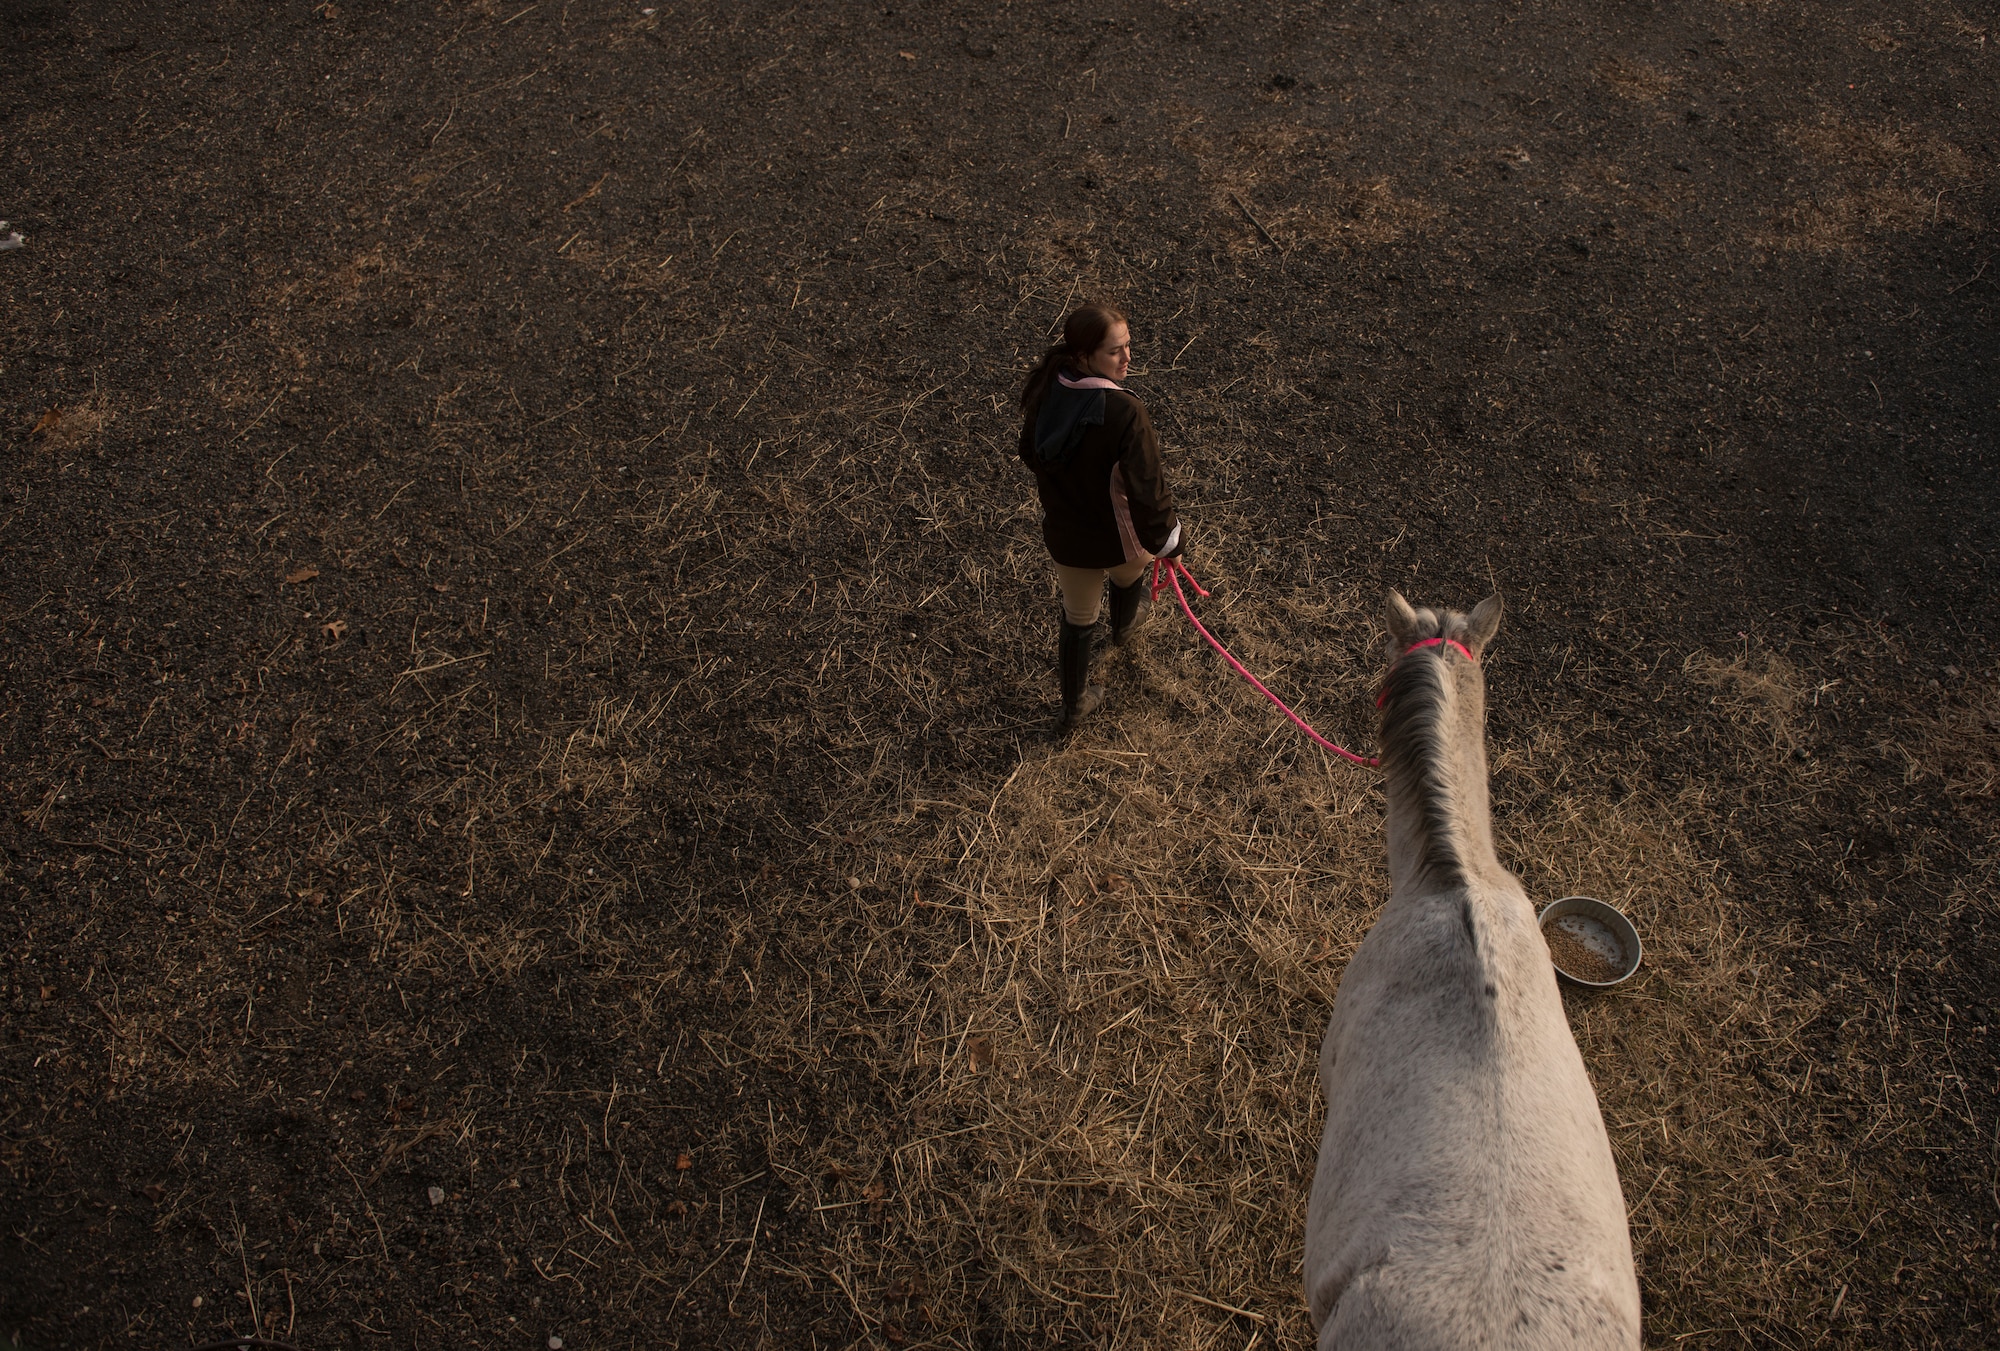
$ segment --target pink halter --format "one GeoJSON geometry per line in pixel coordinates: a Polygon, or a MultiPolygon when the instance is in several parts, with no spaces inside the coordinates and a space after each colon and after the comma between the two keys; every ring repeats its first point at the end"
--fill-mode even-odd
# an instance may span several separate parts
{"type": "Polygon", "coordinates": [[[1468,660],[1476,664],[1478,659],[1466,646],[1457,640],[1438,637],[1434,637],[1418,641],[1405,648],[1399,656],[1405,656],[1418,649],[1441,645],[1447,645],[1458,650],[1468,660]]]}

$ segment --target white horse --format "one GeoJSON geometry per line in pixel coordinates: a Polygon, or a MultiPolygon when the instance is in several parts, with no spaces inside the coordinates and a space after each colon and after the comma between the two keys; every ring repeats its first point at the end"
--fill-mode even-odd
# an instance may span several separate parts
{"type": "Polygon", "coordinates": [[[1523,885],[1495,857],[1490,826],[1480,655],[1499,627],[1502,604],[1494,595],[1468,615],[1415,609],[1392,591],[1387,620],[1394,652],[1381,703],[1391,896],[1343,975],[1319,1061],[1327,1114],[1308,1215],[1302,1267],[1320,1351],[1635,1349],[1640,1346],[1640,1303],[1619,1179],[1595,1095],[1565,1016],[1548,951],[1523,885]]]}

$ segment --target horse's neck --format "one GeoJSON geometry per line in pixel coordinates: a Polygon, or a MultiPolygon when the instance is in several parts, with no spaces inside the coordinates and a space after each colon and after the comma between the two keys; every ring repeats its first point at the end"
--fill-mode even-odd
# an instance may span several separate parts
{"type": "Polygon", "coordinates": [[[1393,893],[1460,887],[1505,875],[1493,848],[1483,730],[1483,699],[1476,673],[1445,670],[1443,686],[1410,692],[1433,701],[1432,717],[1404,724],[1412,733],[1383,748],[1387,780],[1387,829],[1393,893]]]}

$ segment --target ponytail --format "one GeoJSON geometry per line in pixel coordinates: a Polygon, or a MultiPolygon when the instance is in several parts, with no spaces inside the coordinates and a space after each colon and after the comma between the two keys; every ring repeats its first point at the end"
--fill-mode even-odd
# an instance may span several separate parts
{"type": "Polygon", "coordinates": [[[1065,321],[1062,341],[1048,349],[1027,376],[1020,397],[1020,408],[1031,416],[1039,407],[1049,387],[1061,369],[1079,366],[1102,345],[1105,336],[1114,324],[1128,322],[1126,314],[1114,307],[1102,304],[1086,304],[1072,311],[1065,321]]]}

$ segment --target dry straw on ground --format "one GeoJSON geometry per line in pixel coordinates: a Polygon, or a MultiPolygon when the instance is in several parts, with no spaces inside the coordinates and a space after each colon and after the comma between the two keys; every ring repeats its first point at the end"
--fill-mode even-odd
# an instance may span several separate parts
{"type": "MultiPolygon", "coordinates": [[[[734,664],[721,617],[701,647],[652,658],[665,677],[640,697],[579,696],[576,719],[528,726],[478,676],[498,643],[480,615],[409,639],[387,726],[356,753],[463,747],[410,779],[409,809],[439,831],[399,857],[371,818],[330,818],[310,860],[335,925],[390,977],[439,991],[558,971],[579,1028],[615,1053],[607,1079],[504,1127],[526,1178],[512,1255],[628,1317],[734,1303],[770,1271],[883,1344],[974,1346],[998,1327],[1025,1343],[1178,1348],[1308,1345],[1296,1267],[1318,1120],[1315,1052],[1341,970],[1384,897],[1379,798],[1370,774],[1323,760],[1164,612],[1135,647],[1106,661],[1112,704],[1067,744],[1039,739],[1049,675],[1033,595],[1048,588],[1027,504],[1003,520],[1007,546],[899,574],[886,548],[893,509],[952,531],[966,510],[897,440],[927,382],[850,412],[886,452],[875,460],[811,426],[779,426],[755,452],[789,467],[755,487],[770,548],[802,548],[809,520],[854,516],[854,549],[788,578],[732,539],[706,450],[689,450],[667,487],[632,489],[577,536],[583,549],[620,530],[649,542],[680,606],[726,597],[794,644],[784,665],[734,664]],[[767,1090],[763,1121],[706,1136],[632,1112],[689,1166],[649,1177],[612,1110],[627,1095],[710,1074],[767,1090]],[[747,733],[796,793],[781,812],[690,755],[688,726],[720,724],[752,681],[797,697],[765,700],[747,733]],[[776,816],[792,869],[743,872],[740,910],[709,875],[682,875],[685,839],[732,818],[776,816]],[[968,655],[883,627],[956,580],[959,633],[992,661],[983,685],[960,680],[968,655]],[[926,769],[904,754],[916,726],[962,727],[976,710],[992,753],[926,769]],[[748,995],[741,1020],[686,1033],[670,1012],[725,984],[748,995]],[[808,1130],[783,1105],[834,1077],[861,1084],[808,1130]],[[452,857],[452,874],[413,885],[412,858],[452,857]],[[753,1246],[768,1207],[782,1208],[786,1241],[753,1246]],[[523,754],[495,768],[474,751],[513,737],[523,754]],[[627,840],[647,841],[644,867],[615,861],[627,840]]],[[[1877,900],[1919,896],[1948,870],[1921,849],[1853,855],[1782,830],[1823,794],[1884,798],[1906,773],[1935,775],[1966,802],[1990,796],[1996,747],[1994,690],[1912,719],[1880,753],[1900,768],[1887,789],[1875,764],[1816,754],[1822,720],[1867,692],[1818,671],[1886,671],[1897,658],[1870,632],[1827,632],[1801,653],[1744,646],[1619,669],[1564,659],[1556,692],[1525,688],[1504,628],[1492,662],[1497,837],[1537,901],[1581,891],[1624,908],[1645,935],[1647,965],[1618,991],[1567,996],[1626,1185],[1652,1329],[1696,1345],[1921,1343],[1925,1291],[1952,1291],[1977,1234],[1925,1234],[1941,1212],[1918,1166],[1883,1167],[1984,1131],[1941,1022],[1901,1016],[1907,955],[1851,990],[1813,976],[1813,932],[1885,929],[1877,900]],[[1639,701],[1674,693],[1702,702],[1725,740],[1726,777],[1678,775],[1674,752],[1605,730],[1639,701]],[[1818,929],[1788,916],[1823,873],[1818,929]]],[[[1245,408],[1196,389],[1179,406],[1207,400],[1202,435],[1185,434],[1191,478],[1215,486],[1196,566],[1218,594],[1202,605],[1245,659],[1333,738],[1369,749],[1378,597],[1347,582],[1354,529],[1307,525],[1298,557],[1273,557],[1232,487],[1258,470],[1245,408]]],[[[406,1124],[358,1175],[451,1151],[469,1174],[494,1137],[479,1102],[513,1094],[512,1063],[406,1124]]],[[[581,608],[560,659],[598,669],[646,657],[645,637],[615,594],[581,608]]],[[[1020,287],[1023,312],[1057,315],[1079,283],[1051,256],[1020,287]]],[[[185,1008],[229,1008],[223,974],[188,962],[162,976],[185,1008]]],[[[385,1246],[342,1191],[326,1224],[351,1254],[385,1246]]],[[[153,1014],[120,1022],[115,1064],[145,1064],[153,1014]]],[[[1966,873],[1945,905],[1991,909],[1991,867],[1966,873]]],[[[311,717],[269,735],[271,757],[311,754],[311,717]]],[[[1273,365],[1241,382],[1260,399],[1283,398],[1287,373],[1273,365]]],[[[276,876],[231,882],[252,922],[276,876]]],[[[275,980],[257,1009],[301,1000],[304,973],[275,980]]],[[[505,503],[498,530],[567,504],[505,503]]],[[[177,1072],[228,1077],[200,1044],[177,1072]]],[[[449,1041],[444,1018],[415,1024],[414,1043],[449,1041]]],[[[748,380],[720,396],[730,410],[758,397],[748,380]]]]}
{"type": "Polygon", "coordinates": [[[102,432],[113,416],[109,401],[95,389],[90,393],[66,405],[51,405],[34,417],[29,434],[29,445],[38,445],[47,453],[59,455],[69,454],[88,444],[102,432]]]}
{"type": "Polygon", "coordinates": [[[1780,208],[1761,244],[1823,252],[1856,252],[1884,235],[1914,231],[1949,222],[1971,231],[1984,224],[1966,189],[1977,177],[1977,162],[1965,149],[1939,136],[1906,133],[1893,126],[1825,117],[1817,121],[1792,125],[1782,131],[1783,140],[1798,152],[1804,171],[1819,181],[1810,194],[1780,208]]]}
{"type": "Polygon", "coordinates": [[[1682,83],[1676,75],[1640,61],[1609,58],[1597,64],[1596,73],[1605,84],[1622,97],[1634,100],[1650,100],[1660,98],[1674,91],[1682,83]]]}
{"type": "MultiPolygon", "coordinates": [[[[560,1315],[579,1344],[1208,1347],[1303,1345],[1297,1248],[1317,1128],[1314,1053],[1343,964],[1384,898],[1378,799],[1366,772],[1324,762],[1164,613],[1139,649],[1108,661],[1112,705],[1074,741],[1050,743],[1052,600],[1030,494],[1011,459],[1015,382],[1075,300],[1108,295],[1133,309],[1143,395],[1169,447],[1219,631],[1329,736],[1369,747],[1376,576],[1463,607],[1493,568],[1520,602],[1492,661],[1496,833],[1535,897],[1599,894],[1640,924],[1649,961],[1631,984],[1568,997],[1628,1189],[1653,1340],[1672,1347],[1939,1345],[1938,1329],[1993,1325],[1991,977],[1975,941],[1994,904],[1995,682],[1949,671],[1935,702],[1881,633],[1802,617],[1900,587],[1976,411],[1937,381],[1968,330],[1905,307],[1981,303],[1978,166],[1912,24],[1736,27],[1738,41],[1537,52],[1532,23],[1444,32],[1418,15],[1324,54],[1269,28],[1240,49],[1271,67],[1205,62],[1192,9],[1151,26],[1145,79],[1104,78],[1022,15],[939,35],[971,70],[920,88],[944,53],[841,60],[852,16],[625,15],[593,35],[584,7],[479,2],[390,52],[407,7],[326,6],[314,29],[353,60],[270,125],[309,155],[150,184],[146,152],[64,163],[60,109],[37,122],[61,194],[219,222],[181,264],[84,228],[21,324],[62,329],[15,406],[25,489],[0,515],[24,534],[8,699],[23,970],[9,981],[15,1113],[0,1143],[46,1340],[224,1333],[231,1286],[269,1311],[298,1284],[299,1340],[505,1337],[560,1315]],[[1843,454],[1892,447],[1860,516],[1812,485],[1843,454]],[[1813,111],[1828,69],[1901,44],[1831,120],[1813,111]],[[1898,383],[1939,391],[1936,438],[1890,423],[1898,383]],[[1166,53],[1219,82],[1168,107],[1166,53]],[[1802,516],[1754,514],[1771,477],[1797,478],[1802,516]],[[1848,530],[1847,580],[1802,561],[1848,530]],[[1897,80],[1925,96],[1855,122],[1897,80]],[[1017,63],[1062,62],[1060,100],[1017,63]],[[1815,250],[1873,254],[1863,268],[1821,269],[1815,250]],[[111,297],[99,336],[70,294],[111,297]],[[286,202],[337,204],[301,233],[286,202]],[[1884,361],[1848,369],[1855,333],[1884,361]]],[[[210,82],[213,143],[256,150],[240,116],[300,81],[233,86],[267,38],[190,66],[172,39],[104,62],[147,91],[105,142],[178,125],[167,71],[210,82]]]]}
{"type": "MultiPolygon", "coordinates": [[[[653,1235],[681,1224],[671,1179],[630,1178],[568,1197],[579,1223],[631,1239],[593,1250],[606,1297],[734,1298],[753,1259],[846,1307],[876,1345],[968,1347],[997,1322],[1024,1341],[1126,1348],[1308,1347],[1297,1275],[1304,1207],[1317,1139],[1316,1047],[1343,967],[1386,895],[1375,777],[1313,752],[1166,615],[1103,668],[1114,698],[1101,719],[1066,743],[1032,743],[998,783],[969,774],[924,798],[885,775],[817,826],[819,875],[757,879],[788,915],[779,931],[743,920],[717,952],[659,952],[635,923],[637,889],[680,906],[673,879],[602,874],[575,857],[544,876],[557,890],[502,913],[415,894],[388,872],[321,899],[397,978],[514,975],[558,950],[575,954],[621,1010],[614,1036],[696,1063],[751,1065],[806,1084],[835,1058],[873,1074],[884,1111],[849,1110],[830,1133],[807,1134],[774,1113],[757,1145],[813,1241],[781,1260],[728,1246],[695,1260],[657,1252],[653,1235]],[[738,1027],[681,1049],[651,1001],[710,974],[798,994],[756,999],[738,1027]]],[[[1701,1345],[1862,1345],[1897,1320],[1905,1341],[1970,1235],[1873,1162],[1882,1150],[1922,1151],[1941,1129],[1978,1129],[1975,1102],[1932,1023],[1898,1019],[1895,989],[1865,989],[1833,1052],[1799,1039],[1841,988],[1818,989],[1805,931],[1758,915],[1740,799],[1720,784],[1634,781],[1608,794],[1595,774],[1594,708],[1588,699],[1490,745],[1501,850],[1538,902],[1581,891],[1622,907],[1645,935],[1647,965],[1618,991],[1565,993],[1611,1131],[1654,1330],[1706,1334],[1701,1345]],[[1920,1247],[1909,1236],[1923,1224],[1948,1226],[1920,1247]]],[[[579,724],[548,729],[538,765],[516,781],[440,777],[422,802],[481,841],[467,857],[466,893],[541,864],[543,813],[585,810],[615,827],[650,829],[639,808],[674,756],[672,698],[598,700],[579,724]]],[[[1350,588],[1227,603],[1236,576],[1221,568],[1216,602],[1242,651],[1327,726],[1365,704],[1379,661],[1367,634],[1374,598],[1350,588]]],[[[1808,794],[1853,772],[1800,759],[1813,716],[1845,691],[1819,688],[1797,660],[1749,647],[1686,662],[1737,732],[1741,760],[1771,793],[1808,794]]],[[[1992,682],[1964,708],[1908,727],[1907,743],[1960,793],[1982,792],[1998,745],[1992,682]]],[[[437,1105],[380,1167],[431,1141],[478,1139],[471,1098],[437,1105]]],[[[546,1129],[565,1161],[610,1122],[618,1086],[546,1129]]],[[[119,1024],[113,1067],[160,1059],[146,1014],[119,1024]]],[[[1991,908],[1991,867],[1964,880],[1948,905],[1991,908]]],[[[720,1228],[755,1231],[763,1215],[724,1190],[720,1228]]],[[[1503,634],[1489,667],[1500,698],[1516,697],[1503,634]]],[[[724,1142],[704,1141],[680,1170],[697,1177],[724,1142]]]]}
{"type": "Polygon", "coordinates": [[[1437,217],[1435,208],[1385,177],[1354,178],[1346,163],[1345,145],[1339,138],[1284,121],[1273,121],[1236,137],[1227,146],[1219,146],[1195,117],[1174,140],[1174,147],[1190,158],[1210,193],[1212,213],[1225,249],[1235,257],[1272,249],[1284,255],[1299,247],[1347,249],[1388,242],[1422,229],[1437,217]]]}
{"type": "MultiPolygon", "coordinates": [[[[830,882],[801,901],[800,924],[846,933],[853,978],[876,989],[848,1031],[903,1114],[814,1141],[771,1131],[772,1164],[809,1186],[823,1259],[790,1270],[807,1289],[838,1290],[864,1325],[893,1345],[966,1345],[969,1325],[998,1321],[1028,1339],[1119,1347],[1308,1346],[1311,1340],[1298,1291],[1298,1254],[1318,1127],[1316,1049],[1341,970],[1385,896],[1379,792],[1371,775],[1321,758],[1181,634],[1168,613],[1145,640],[1109,661],[1110,711],[1072,741],[1030,748],[1004,781],[917,801],[884,797],[884,812],[823,850],[830,882]]],[[[1828,998],[1813,986],[1804,931],[1765,920],[1721,857],[1740,845],[1739,804],[1713,785],[1636,782],[1614,797],[1593,784],[1592,709],[1581,707],[1492,747],[1503,853],[1540,903],[1576,891],[1612,900],[1636,921],[1648,945],[1645,968],[1617,992],[1565,992],[1614,1142],[1654,1324],[1693,1331],[1715,1320],[1714,1340],[1806,1345],[1825,1332],[1846,1343],[1887,1312],[1859,1294],[1882,1256],[1859,1240],[1922,1207],[1852,1157],[1884,1137],[1914,1146],[1930,1128],[1920,1078],[1932,1049],[1901,1029],[1880,1043],[1852,1035],[1842,1061],[1815,1060],[1798,1039],[1828,998]],[[1859,1113],[1872,1124],[1859,1144],[1849,1143],[1859,1113]]],[[[1311,711],[1362,705],[1377,666],[1368,644],[1318,646],[1311,635],[1366,632],[1373,599],[1352,590],[1235,609],[1243,653],[1288,682],[1275,639],[1288,630],[1311,711]]],[[[1768,787],[1797,792],[1837,772],[1788,757],[1814,694],[1784,657],[1758,652],[1689,660],[1739,729],[1741,762],[1770,766],[1768,787]]],[[[812,1012],[768,1004],[738,1039],[739,1053],[802,1071],[815,1060],[812,1012]]]]}

